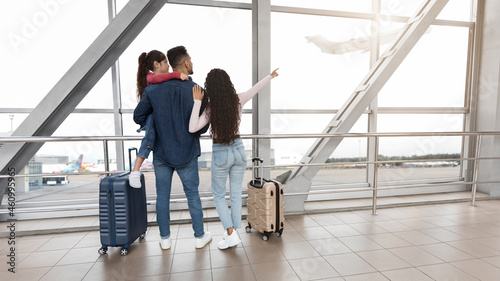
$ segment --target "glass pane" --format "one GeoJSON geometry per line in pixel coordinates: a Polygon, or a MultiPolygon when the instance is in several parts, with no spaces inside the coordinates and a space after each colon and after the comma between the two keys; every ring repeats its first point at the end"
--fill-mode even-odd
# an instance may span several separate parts
{"type": "Polygon", "coordinates": [[[185,46],[192,59],[194,69],[193,80],[203,86],[207,73],[213,68],[222,68],[229,74],[237,92],[245,91],[252,86],[252,58],[251,11],[183,5],[166,4],[155,17],[144,29],[120,57],[122,96],[122,101],[124,108],[135,108],[137,104],[136,93],[137,60],[141,53],[156,49],[166,53],[170,48],[180,45],[185,46]],[[196,20],[185,21],[185,15],[196,15],[196,20]],[[183,28],[173,27],[173,23],[183,22],[183,28]]]}
{"type": "MultiPolygon", "coordinates": [[[[381,8],[382,14],[386,15],[405,16],[412,16],[421,6],[426,1],[404,0],[382,0],[381,4],[381,8]]],[[[462,21],[470,21],[471,4],[471,0],[450,0],[443,9],[437,18],[440,19],[462,21]]]]}
{"type": "Polygon", "coordinates": [[[76,108],[97,109],[113,109],[113,93],[112,82],[111,69],[106,72],[96,84],[82,100],[76,108]]]}
{"type": "Polygon", "coordinates": [[[2,96],[2,107],[16,107],[27,108],[34,107],[38,104],[97,37],[107,25],[107,1],[93,1],[91,5],[86,1],[46,1],[29,0],[25,1],[2,1],[0,5],[3,23],[0,27],[0,32],[6,35],[4,40],[0,41],[2,65],[12,67],[2,67],[0,74],[7,83],[3,83],[2,96]],[[29,68],[29,78],[12,69],[29,68]],[[14,98],[7,98],[6,94],[14,98]]]}
{"type": "MultiPolygon", "coordinates": [[[[457,114],[455,115],[379,115],[378,120],[378,127],[380,132],[458,132],[462,130],[463,126],[463,119],[462,115],[457,114]]],[[[434,137],[410,138],[384,138],[383,143],[380,147],[380,154],[388,156],[403,156],[452,153],[460,153],[461,149],[461,137],[444,137],[436,136],[434,137]]]]}
{"type": "Polygon", "coordinates": [[[369,54],[367,46],[357,46],[352,44],[353,38],[361,39],[365,38],[363,31],[365,27],[370,25],[370,21],[349,19],[278,13],[272,13],[272,24],[271,28],[272,40],[271,52],[272,62],[272,67],[280,67],[280,76],[272,81],[271,85],[272,89],[271,107],[278,109],[328,109],[339,108],[352,93],[369,69],[369,54]]]}
{"type": "MultiPolygon", "coordinates": [[[[331,120],[332,117],[328,115],[310,115],[306,114],[296,115],[279,115],[275,114],[273,117],[273,124],[277,123],[282,124],[280,132],[272,132],[279,134],[321,134],[331,120]]],[[[311,138],[294,138],[289,139],[272,139],[271,146],[274,150],[274,156],[276,165],[298,164],[302,158],[315,143],[317,139],[311,138]]],[[[366,157],[366,138],[344,138],[332,154],[329,162],[342,162],[365,161],[366,157]]],[[[314,184],[352,183],[365,181],[365,172],[361,169],[354,171],[348,177],[344,176],[339,177],[337,174],[346,169],[353,167],[353,165],[346,165],[339,164],[338,166],[330,167],[320,170],[314,179],[314,184]]],[[[352,133],[367,133],[367,118],[364,114],[357,122],[349,132],[352,133]]],[[[276,176],[284,172],[282,168],[278,168],[273,175],[276,176]]]]}
{"type": "MultiPolygon", "coordinates": [[[[384,107],[396,106],[405,107],[464,107],[465,87],[467,62],[468,28],[437,26],[432,26],[410,52],[379,93],[379,106],[384,107]]],[[[389,45],[383,45],[380,50],[386,49],[389,45]]]]}
{"type": "Polygon", "coordinates": [[[467,21],[471,21],[471,14],[472,0],[449,0],[448,4],[445,6],[437,18],[446,20],[467,21]]]}
{"type": "Polygon", "coordinates": [[[462,137],[458,136],[449,137],[439,136],[427,137],[380,138],[379,157],[379,161],[385,161],[396,160],[400,162],[384,164],[380,170],[379,181],[395,181],[404,180],[427,179],[456,177],[460,177],[460,160],[452,160],[461,158],[462,137]]]}
{"type": "MultiPolygon", "coordinates": [[[[302,114],[298,115],[288,114],[278,115],[280,114],[273,114],[272,119],[272,134],[322,134],[332,117],[327,115],[314,115],[302,114]]],[[[271,147],[275,150],[275,155],[279,156],[284,159],[292,159],[286,155],[294,155],[293,159],[301,160],[314,143],[316,139],[312,138],[290,138],[288,139],[273,139],[271,147]]],[[[354,142],[349,138],[345,138],[333,153],[331,157],[356,157],[360,154],[358,142],[354,142]]],[[[367,133],[367,116],[362,116],[356,123],[350,131],[350,133],[367,133]]],[[[297,164],[297,162],[284,162],[281,164],[297,164]]],[[[362,154],[366,154],[366,150],[363,150],[362,154]]],[[[277,163],[282,161],[277,161],[277,163]]]]}
{"type": "Polygon", "coordinates": [[[323,0],[271,0],[271,5],[286,6],[304,8],[321,9],[334,10],[356,12],[363,12],[367,13],[371,12],[371,0],[353,0],[349,1],[339,0],[331,0],[327,1],[323,0]]]}
{"type": "Polygon", "coordinates": [[[459,114],[379,114],[377,124],[378,132],[458,132],[462,131],[463,125],[463,115],[459,114]]]}
{"type": "Polygon", "coordinates": [[[18,127],[28,116],[28,114],[20,113],[12,113],[10,114],[0,114],[0,135],[6,136],[10,136],[18,127]]]}
{"type": "MultiPolygon", "coordinates": [[[[421,162],[414,162],[410,161],[402,163],[385,165],[380,171],[379,177],[380,181],[391,181],[417,179],[427,179],[443,177],[456,177],[460,176],[460,161],[442,161],[438,159],[460,158],[462,143],[462,136],[456,136],[449,137],[439,136],[426,136],[424,137],[388,137],[380,139],[379,155],[388,158],[379,160],[416,160],[424,158],[421,162]]],[[[462,130],[463,126],[463,116],[459,114],[427,115],[428,114],[410,115],[386,115],[380,114],[378,117],[378,128],[380,132],[458,132],[462,130]]]]}
{"type": "MultiPolygon", "coordinates": [[[[335,114],[273,114],[271,118],[271,134],[321,134],[332,120],[335,114]]],[[[365,115],[362,115],[349,132],[354,133],[367,132],[367,119],[365,115]]]]}
{"type": "MultiPolygon", "coordinates": [[[[115,134],[113,114],[77,114],[73,113],[64,121],[54,133],[53,136],[111,136],[115,134]]],[[[70,158],[75,157],[80,154],[84,154],[85,160],[91,162],[97,162],[98,159],[103,159],[103,145],[102,141],[85,141],[83,142],[53,143],[47,143],[47,148],[50,147],[54,148],[50,151],[46,149],[44,154],[68,155],[70,158]]],[[[111,148],[112,142],[110,142],[110,149],[109,147],[110,158],[116,159],[115,149],[111,148]]]]}

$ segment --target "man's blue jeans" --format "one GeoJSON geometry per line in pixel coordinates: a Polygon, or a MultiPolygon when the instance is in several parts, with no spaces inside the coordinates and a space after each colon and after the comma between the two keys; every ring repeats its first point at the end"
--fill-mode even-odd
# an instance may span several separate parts
{"type": "Polygon", "coordinates": [[[235,230],[241,228],[242,204],[242,184],[246,166],[246,158],[244,146],[241,139],[235,139],[231,145],[227,145],[214,143],[212,147],[213,151],[211,169],[211,185],[216,209],[223,225],[224,229],[234,226],[235,230]],[[225,200],[226,191],[226,182],[229,175],[230,198],[231,204],[231,213],[225,200]]]}
{"type": "Polygon", "coordinates": [[[188,201],[188,205],[195,237],[200,239],[204,234],[202,207],[198,189],[199,185],[198,159],[194,158],[187,166],[174,168],[167,165],[160,159],[155,156],[153,161],[155,173],[157,198],[156,203],[157,220],[160,232],[160,236],[164,239],[170,237],[170,198],[173,172],[176,171],[182,182],[185,194],[188,201]]]}

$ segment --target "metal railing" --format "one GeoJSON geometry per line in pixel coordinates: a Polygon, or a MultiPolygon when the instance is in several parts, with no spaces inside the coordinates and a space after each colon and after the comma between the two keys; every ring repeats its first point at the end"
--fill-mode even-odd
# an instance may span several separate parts
{"type": "MultiPolygon", "coordinates": [[[[500,132],[492,131],[486,132],[425,132],[403,133],[357,133],[335,134],[280,134],[258,135],[241,135],[241,139],[250,139],[254,140],[263,139],[288,139],[311,138],[373,138],[375,145],[375,161],[317,163],[307,164],[297,163],[293,163],[281,165],[267,165],[262,168],[289,168],[305,166],[316,166],[327,167],[342,164],[358,164],[373,165],[374,171],[374,178],[372,187],[329,189],[311,190],[304,192],[286,193],[285,196],[313,195],[334,193],[368,191],[372,191],[372,213],[376,215],[378,192],[382,190],[427,187],[431,186],[462,185],[471,185],[471,205],[476,206],[476,193],[478,184],[485,184],[500,183],[500,181],[478,181],[479,160],[500,160],[500,157],[480,157],[481,151],[482,136],[495,136],[500,135],[500,132]],[[405,137],[433,137],[435,136],[444,137],[459,136],[464,138],[469,136],[476,145],[473,153],[474,157],[467,157],[444,159],[425,159],[425,161],[459,161],[462,163],[467,160],[473,168],[472,178],[471,180],[443,182],[426,184],[398,185],[390,186],[391,185],[380,186],[378,178],[378,167],[383,164],[394,163],[421,162],[424,160],[398,160],[378,161],[379,140],[382,138],[405,137]]],[[[102,136],[98,137],[94,136],[90,137],[43,137],[38,136],[34,137],[0,137],[0,143],[21,142],[66,142],[99,141],[103,143],[105,170],[96,172],[74,173],[68,173],[64,175],[103,174],[120,173],[125,171],[109,171],[109,162],[108,145],[110,141],[134,141],[141,140],[142,136],[102,136]]],[[[13,177],[32,177],[49,176],[54,174],[18,174],[13,177]]],[[[172,199],[172,202],[183,203],[188,201],[184,198],[172,199]]],[[[200,137],[204,140],[211,138],[207,135],[200,137]]],[[[201,201],[210,201],[214,199],[207,197],[201,201]]],[[[11,177],[8,175],[0,175],[0,178],[6,178],[11,177]]]]}

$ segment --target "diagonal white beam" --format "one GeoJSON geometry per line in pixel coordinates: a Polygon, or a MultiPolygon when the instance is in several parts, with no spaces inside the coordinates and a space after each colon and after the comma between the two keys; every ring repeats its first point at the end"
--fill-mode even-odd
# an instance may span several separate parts
{"type": "MultiPolygon", "coordinates": [[[[50,136],[56,130],[99,80],[115,62],[123,52],[164,5],[165,0],[134,0],[128,2],[118,14],[51,90],[11,136],[50,136]]],[[[44,143],[5,143],[0,146],[0,168],[2,176],[6,174],[8,168],[14,168],[18,171],[26,165],[44,143]]],[[[2,183],[0,190],[1,194],[7,185],[2,183]]]]}
{"type": "MultiPolygon", "coordinates": [[[[331,121],[323,132],[331,134],[348,133],[353,126],[402,62],[421,37],[429,27],[449,0],[427,0],[409,20],[405,26],[399,34],[398,38],[393,44],[379,59],[346,102],[331,121]]],[[[342,138],[328,138],[318,139],[312,146],[300,162],[304,164],[315,163],[325,163],[330,156],[340,143],[342,138]]],[[[312,179],[322,167],[316,166],[304,166],[295,169],[287,180],[287,192],[306,192],[310,190],[312,179]]],[[[289,207],[296,208],[298,212],[303,210],[303,203],[299,203],[306,198],[302,196],[300,197],[288,197],[287,209],[291,211],[289,207]]]]}

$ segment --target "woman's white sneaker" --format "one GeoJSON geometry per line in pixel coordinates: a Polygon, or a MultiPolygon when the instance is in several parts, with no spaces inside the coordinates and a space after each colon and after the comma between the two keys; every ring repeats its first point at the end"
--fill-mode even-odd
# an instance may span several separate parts
{"type": "Polygon", "coordinates": [[[232,247],[236,246],[241,243],[241,241],[238,234],[236,230],[233,230],[232,234],[230,235],[223,235],[223,239],[218,243],[218,248],[222,250],[232,247]]]}

